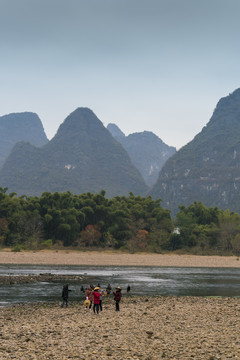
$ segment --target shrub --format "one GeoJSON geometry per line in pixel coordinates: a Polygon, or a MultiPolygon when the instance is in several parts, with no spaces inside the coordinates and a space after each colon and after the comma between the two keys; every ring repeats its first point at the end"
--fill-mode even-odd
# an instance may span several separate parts
{"type": "Polygon", "coordinates": [[[46,249],[50,249],[52,247],[53,243],[51,239],[47,239],[49,240],[45,240],[41,245],[41,247],[45,248],[46,249]]]}
{"type": "Polygon", "coordinates": [[[18,244],[14,246],[11,251],[14,252],[22,252],[20,251],[24,250],[24,246],[19,244],[18,244]]]}

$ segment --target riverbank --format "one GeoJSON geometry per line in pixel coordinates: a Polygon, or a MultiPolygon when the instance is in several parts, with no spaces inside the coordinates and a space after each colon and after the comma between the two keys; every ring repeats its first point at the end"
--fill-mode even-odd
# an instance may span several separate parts
{"type": "Polygon", "coordinates": [[[27,275],[0,275],[0,285],[9,285],[22,284],[26,284],[40,282],[52,282],[50,283],[59,282],[63,282],[67,283],[71,281],[76,281],[81,282],[85,280],[85,277],[80,275],[68,275],[50,274],[42,273],[44,274],[35,275],[31,274],[27,275]]]}
{"type": "Polygon", "coordinates": [[[108,299],[104,299],[103,310],[100,315],[96,315],[91,311],[85,310],[82,303],[70,303],[69,308],[60,308],[59,304],[41,304],[21,305],[0,309],[0,359],[35,359],[42,360],[51,359],[114,360],[139,359],[143,360],[176,359],[214,360],[221,359],[240,359],[239,326],[240,304],[239,298],[164,297],[137,297],[123,297],[120,307],[120,312],[114,311],[114,302],[112,296],[108,299]]]}
{"type": "Polygon", "coordinates": [[[95,251],[91,252],[86,252],[63,250],[44,250],[40,251],[35,251],[31,252],[27,251],[22,252],[0,251],[0,264],[24,264],[55,265],[99,265],[106,266],[110,265],[123,266],[157,266],[192,267],[223,267],[240,268],[240,261],[238,257],[234,256],[229,257],[225,256],[207,256],[187,255],[165,254],[139,253],[133,254],[118,252],[99,252],[95,251]]]}

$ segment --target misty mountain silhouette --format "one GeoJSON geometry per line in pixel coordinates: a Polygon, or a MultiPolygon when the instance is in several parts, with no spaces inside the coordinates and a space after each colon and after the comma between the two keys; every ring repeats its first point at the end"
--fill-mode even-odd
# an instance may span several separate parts
{"type": "Polygon", "coordinates": [[[37,148],[27,143],[23,142],[17,143],[0,171],[0,182],[1,186],[8,187],[10,192],[15,192],[19,195],[40,195],[44,191],[57,192],[71,191],[73,193],[80,194],[84,192],[91,192],[95,193],[104,189],[109,197],[131,193],[144,195],[147,191],[147,186],[142,177],[131,161],[127,153],[123,148],[112,136],[102,123],[90,109],[86,108],[78,108],[68,116],[60,126],[54,138],[41,148],[37,148]]]}
{"type": "Polygon", "coordinates": [[[48,140],[44,131],[42,123],[40,119],[37,114],[30,112],[25,112],[21,113],[13,113],[6,115],[0,117],[0,167],[1,167],[13,148],[15,144],[19,141],[25,141],[30,143],[35,146],[40,147],[47,143],[48,140]]]}
{"type": "Polygon", "coordinates": [[[135,166],[139,171],[143,177],[148,186],[152,186],[157,180],[160,171],[162,167],[169,157],[173,155],[176,151],[176,148],[169,146],[162,141],[158,136],[151,132],[147,131],[132,134],[125,136],[123,132],[114,124],[109,124],[107,127],[117,141],[119,141],[128,153],[132,161],[135,166]]]}

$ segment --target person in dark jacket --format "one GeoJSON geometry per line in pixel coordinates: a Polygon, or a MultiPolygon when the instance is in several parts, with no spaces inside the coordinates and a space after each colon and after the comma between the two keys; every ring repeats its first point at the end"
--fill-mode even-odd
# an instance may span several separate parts
{"type": "Polygon", "coordinates": [[[127,288],[127,293],[129,293],[131,289],[129,284],[127,288]]]}
{"type": "Polygon", "coordinates": [[[115,302],[116,310],[116,311],[120,311],[119,304],[119,303],[121,300],[122,295],[121,290],[122,289],[118,286],[117,288],[116,286],[116,292],[113,292],[115,302]]]}
{"type": "Polygon", "coordinates": [[[64,303],[66,303],[66,307],[68,307],[68,294],[71,290],[69,289],[69,285],[67,284],[63,286],[62,292],[62,296],[63,302],[62,301],[61,307],[64,307],[64,303]]]}
{"type": "Polygon", "coordinates": [[[108,283],[108,285],[106,289],[108,295],[109,295],[112,289],[110,283],[108,283]]]}

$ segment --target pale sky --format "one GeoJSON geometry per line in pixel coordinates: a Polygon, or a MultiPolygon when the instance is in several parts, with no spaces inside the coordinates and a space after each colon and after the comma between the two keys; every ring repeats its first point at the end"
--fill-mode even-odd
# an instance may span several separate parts
{"type": "Polygon", "coordinates": [[[240,0],[0,0],[0,116],[14,112],[30,111],[38,113],[49,140],[54,136],[59,126],[69,114],[78,107],[90,107],[106,127],[109,122],[117,124],[125,134],[147,130],[153,132],[169,145],[179,148],[189,142],[208,122],[219,99],[229,94],[240,86],[240,48],[239,44],[240,24],[240,0]]]}

